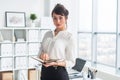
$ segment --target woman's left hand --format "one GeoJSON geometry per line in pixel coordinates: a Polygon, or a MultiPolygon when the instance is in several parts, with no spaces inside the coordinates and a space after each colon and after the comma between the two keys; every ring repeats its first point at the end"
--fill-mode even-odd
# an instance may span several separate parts
{"type": "Polygon", "coordinates": [[[43,64],[45,67],[54,66],[56,65],[56,62],[49,62],[51,63],[47,63],[43,64]]]}

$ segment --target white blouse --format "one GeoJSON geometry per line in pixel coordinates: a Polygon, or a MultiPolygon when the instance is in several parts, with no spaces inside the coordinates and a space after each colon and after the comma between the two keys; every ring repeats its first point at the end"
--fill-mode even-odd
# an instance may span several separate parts
{"type": "Polygon", "coordinates": [[[66,62],[66,67],[70,67],[70,68],[74,66],[75,65],[76,53],[75,48],[75,44],[72,34],[68,32],[65,30],[64,31],[60,31],[55,37],[54,31],[50,31],[46,32],[46,34],[44,36],[43,40],[41,44],[41,46],[38,57],[41,53],[47,53],[49,55],[50,59],[64,59],[66,62]]]}

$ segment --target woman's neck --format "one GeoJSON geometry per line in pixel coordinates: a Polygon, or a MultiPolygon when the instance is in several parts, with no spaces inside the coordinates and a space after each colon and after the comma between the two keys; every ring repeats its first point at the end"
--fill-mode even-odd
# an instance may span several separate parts
{"type": "Polygon", "coordinates": [[[64,31],[66,29],[64,28],[56,28],[54,32],[55,32],[55,35],[57,35],[60,31],[64,31]]]}

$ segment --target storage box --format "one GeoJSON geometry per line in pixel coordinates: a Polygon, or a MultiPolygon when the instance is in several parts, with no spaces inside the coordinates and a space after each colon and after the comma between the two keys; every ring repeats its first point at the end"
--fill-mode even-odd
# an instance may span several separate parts
{"type": "Polygon", "coordinates": [[[11,71],[8,71],[4,72],[0,72],[0,80],[13,80],[13,72],[11,71]]]}
{"type": "Polygon", "coordinates": [[[28,70],[28,80],[37,80],[37,71],[35,69],[32,69],[28,70]]]}

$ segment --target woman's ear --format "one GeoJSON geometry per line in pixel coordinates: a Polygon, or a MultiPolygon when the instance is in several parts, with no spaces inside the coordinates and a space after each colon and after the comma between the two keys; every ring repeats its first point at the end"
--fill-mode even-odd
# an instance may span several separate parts
{"type": "Polygon", "coordinates": [[[68,19],[67,15],[66,18],[65,16],[66,20],[68,19]]]}

